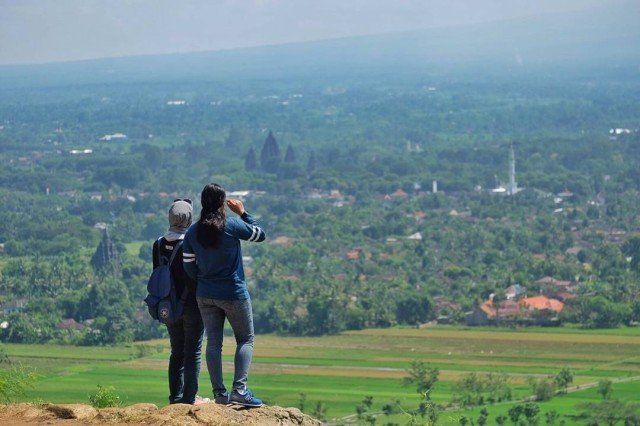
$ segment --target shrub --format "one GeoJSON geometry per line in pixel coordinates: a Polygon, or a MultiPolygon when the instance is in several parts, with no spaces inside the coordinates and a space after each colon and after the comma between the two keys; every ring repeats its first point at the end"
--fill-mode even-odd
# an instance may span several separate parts
{"type": "Polygon", "coordinates": [[[37,376],[32,372],[19,365],[10,365],[6,368],[0,369],[0,399],[4,402],[12,402],[15,398],[15,397],[24,395],[26,389],[32,386],[37,376]]]}
{"type": "Polygon", "coordinates": [[[555,393],[555,384],[551,380],[545,379],[540,379],[542,380],[533,381],[532,384],[534,394],[537,401],[546,401],[552,399],[555,393]]]}
{"type": "Polygon", "coordinates": [[[89,395],[89,401],[92,406],[96,408],[102,408],[118,406],[122,404],[121,398],[117,394],[114,387],[104,387],[100,385],[97,385],[97,389],[95,393],[89,395]]]}

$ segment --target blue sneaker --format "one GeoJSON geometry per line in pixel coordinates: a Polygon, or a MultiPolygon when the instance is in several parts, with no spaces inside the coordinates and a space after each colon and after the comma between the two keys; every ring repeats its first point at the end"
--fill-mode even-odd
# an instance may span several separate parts
{"type": "Polygon", "coordinates": [[[229,399],[229,403],[248,407],[260,407],[264,404],[261,399],[255,397],[248,388],[244,394],[240,394],[237,390],[233,390],[229,399]]]}
{"type": "Polygon", "coordinates": [[[225,392],[220,393],[216,393],[214,396],[214,401],[217,405],[218,404],[226,405],[230,403],[229,398],[229,393],[225,391],[225,392]]]}

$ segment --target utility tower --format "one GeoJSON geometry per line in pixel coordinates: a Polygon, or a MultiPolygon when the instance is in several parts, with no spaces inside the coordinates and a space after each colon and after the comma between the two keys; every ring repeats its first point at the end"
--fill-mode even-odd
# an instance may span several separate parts
{"type": "Polygon", "coordinates": [[[513,195],[518,192],[516,180],[515,175],[515,157],[513,144],[511,144],[509,154],[509,182],[508,186],[507,191],[509,195],[513,195]]]}

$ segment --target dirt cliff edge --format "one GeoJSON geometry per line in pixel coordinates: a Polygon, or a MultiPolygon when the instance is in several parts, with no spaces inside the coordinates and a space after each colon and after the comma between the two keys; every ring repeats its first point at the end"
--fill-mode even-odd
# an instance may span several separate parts
{"type": "Polygon", "coordinates": [[[98,409],[88,405],[80,404],[41,404],[21,403],[19,404],[0,405],[0,424],[7,425],[32,424],[100,424],[110,423],[115,424],[184,425],[300,425],[308,426],[321,424],[321,422],[303,413],[296,408],[284,408],[276,406],[264,406],[260,408],[248,409],[235,406],[224,406],[211,403],[198,406],[179,404],[172,405],[160,408],[153,404],[142,403],[124,407],[117,407],[98,409]]]}

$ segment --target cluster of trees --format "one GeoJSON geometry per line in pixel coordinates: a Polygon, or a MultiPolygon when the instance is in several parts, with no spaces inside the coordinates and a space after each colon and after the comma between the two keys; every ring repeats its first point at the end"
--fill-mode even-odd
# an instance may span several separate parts
{"type": "MultiPolygon", "coordinates": [[[[394,416],[402,418],[408,424],[438,425],[445,411],[456,410],[481,406],[477,418],[466,415],[448,416],[448,421],[456,420],[462,426],[478,425],[482,426],[491,424],[502,425],[508,424],[530,426],[544,424],[549,426],[565,424],[569,421],[593,425],[607,424],[611,426],[620,422],[626,425],[640,425],[640,404],[621,401],[613,398],[612,383],[609,379],[600,379],[596,388],[598,393],[602,398],[602,402],[591,402],[578,404],[571,414],[562,415],[554,409],[548,409],[543,412],[539,403],[550,399],[557,394],[567,393],[567,388],[573,381],[573,372],[565,367],[555,376],[544,380],[554,390],[549,394],[538,394],[537,385],[543,381],[532,381],[534,394],[523,399],[514,397],[506,376],[489,374],[483,376],[476,373],[469,373],[457,381],[453,387],[453,395],[450,403],[434,403],[433,396],[438,390],[439,370],[417,360],[407,370],[407,376],[402,379],[402,384],[406,387],[413,388],[420,397],[417,407],[404,407],[398,399],[383,405],[381,411],[373,409],[373,396],[365,396],[360,404],[355,407],[355,417],[360,424],[378,424],[381,417],[394,416]],[[501,405],[512,403],[507,410],[497,408],[504,413],[491,416],[490,412],[498,401],[501,405]]],[[[385,420],[384,424],[395,424],[385,420]]],[[[349,416],[343,420],[352,420],[349,416]]]]}
{"type": "Polygon", "coordinates": [[[10,326],[0,331],[3,340],[102,343],[157,336],[161,331],[146,321],[142,299],[150,265],[151,242],[166,229],[166,209],[173,195],[195,199],[204,182],[216,181],[230,190],[252,189],[267,193],[247,199],[247,207],[260,216],[272,240],[282,236],[290,242],[246,247],[253,260],[249,282],[255,307],[256,328],[262,332],[318,335],[371,326],[418,325],[442,314],[435,297],[449,301],[446,314],[455,322],[488,296],[519,282],[534,294],[542,289],[535,281],[544,276],[579,282],[575,299],[568,302],[560,320],[590,327],[610,327],[640,321],[640,239],[632,235],[638,231],[640,138],[632,124],[640,115],[639,105],[627,99],[638,84],[618,76],[588,91],[567,75],[550,88],[524,76],[518,84],[502,85],[469,78],[460,84],[433,76],[437,91],[425,91],[423,78],[398,84],[361,81],[343,90],[330,90],[316,82],[251,83],[240,89],[187,81],[179,89],[192,94],[184,106],[167,106],[166,100],[177,88],[163,83],[135,86],[117,84],[7,93],[0,104],[0,157],[4,166],[0,172],[0,244],[0,307],[10,326]],[[518,182],[528,189],[512,197],[495,196],[487,191],[507,179],[507,146],[515,140],[518,182]],[[624,125],[635,130],[611,140],[607,129],[624,125]],[[100,136],[118,131],[128,134],[124,140],[99,141],[100,136]],[[553,194],[570,189],[574,196],[557,205],[553,194]],[[83,326],[60,328],[61,321],[71,319],[83,326]],[[614,241],[607,235],[612,229],[626,234],[614,241]],[[92,148],[91,154],[71,154],[77,148],[92,148]],[[567,248],[582,247],[577,255],[566,255],[567,248]],[[437,179],[440,193],[427,191],[437,179]],[[104,241],[103,224],[108,224],[109,240],[104,241]]]}

